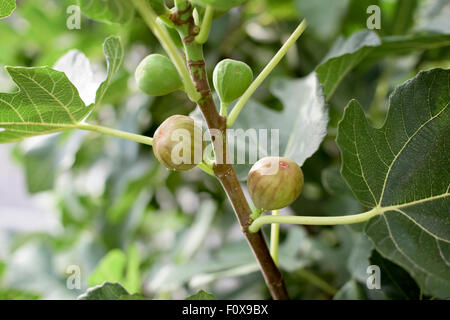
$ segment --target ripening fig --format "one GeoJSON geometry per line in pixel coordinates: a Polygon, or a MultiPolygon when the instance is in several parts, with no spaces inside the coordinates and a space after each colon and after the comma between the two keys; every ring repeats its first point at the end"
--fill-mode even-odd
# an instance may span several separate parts
{"type": "Polygon", "coordinates": [[[213,73],[213,81],[214,87],[221,101],[227,104],[240,97],[250,85],[253,79],[253,73],[250,67],[243,62],[230,59],[224,59],[217,64],[213,73]]]}
{"type": "Polygon", "coordinates": [[[249,171],[247,183],[250,196],[256,208],[264,210],[274,210],[283,208],[289,206],[300,194],[302,190],[304,182],[304,178],[301,168],[291,159],[284,157],[265,157],[256,162],[249,171]]]}
{"type": "Polygon", "coordinates": [[[138,86],[142,91],[152,96],[161,96],[183,88],[182,82],[177,70],[169,58],[160,54],[151,54],[142,60],[136,69],[135,76],[138,86]]]}
{"type": "Polygon", "coordinates": [[[156,157],[163,165],[172,170],[180,170],[178,171],[190,170],[202,161],[203,151],[205,147],[202,136],[202,129],[200,125],[196,124],[192,118],[182,115],[175,115],[166,119],[156,130],[153,139],[153,150],[156,157]]]}

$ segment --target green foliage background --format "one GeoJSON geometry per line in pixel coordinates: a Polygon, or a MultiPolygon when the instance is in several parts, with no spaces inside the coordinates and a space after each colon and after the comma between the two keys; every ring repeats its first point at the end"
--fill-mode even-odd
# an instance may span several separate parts
{"type": "MultiPolygon", "coordinates": [[[[197,169],[181,173],[168,171],[154,159],[151,148],[133,142],[87,132],[71,131],[43,138],[33,146],[15,145],[12,154],[24,171],[31,196],[45,196],[59,222],[58,227],[48,233],[19,231],[0,229],[0,299],[69,299],[78,297],[88,288],[105,282],[120,282],[123,287],[113,294],[115,298],[131,293],[159,299],[182,299],[202,289],[224,299],[253,299],[270,298],[251,252],[241,233],[233,212],[218,182],[197,169]],[[69,290],[66,285],[69,265],[78,265],[81,271],[81,289],[69,290]]],[[[303,194],[287,211],[301,215],[330,216],[361,212],[363,209],[339,174],[340,154],[335,141],[338,123],[349,100],[357,98],[372,124],[379,128],[386,117],[389,95],[395,87],[425,69],[450,67],[450,43],[449,8],[445,1],[393,0],[251,0],[246,4],[220,16],[213,23],[211,34],[205,48],[206,62],[211,76],[214,65],[224,57],[245,61],[257,75],[304,16],[310,25],[295,47],[256,92],[255,99],[260,107],[279,112],[298,97],[294,95],[279,99],[272,88],[279,78],[290,79],[303,77],[316,70],[328,101],[330,121],[327,135],[319,150],[302,165],[306,181],[303,194]],[[366,28],[366,7],[376,3],[381,7],[382,29],[371,33],[366,28]]],[[[3,66],[51,66],[70,49],[78,49],[88,56],[96,70],[106,70],[101,44],[110,35],[119,35],[125,49],[124,64],[106,93],[102,106],[92,118],[105,125],[150,136],[164,119],[173,114],[189,114],[196,107],[180,92],[157,98],[147,97],[138,90],[133,78],[134,68],[146,54],[161,52],[161,47],[140,18],[124,25],[105,24],[82,17],[80,30],[68,30],[66,8],[76,2],[68,0],[18,1],[16,12],[0,22],[0,92],[16,91],[3,66]]],[[[381,256],[361,230],[361,225],[332,227],[298,226],[282,227],[279,261],[292,299],[429,299],[405,270],[381,256]],[[382,290],[367,290],[365,283],[367,278],[366,267],[375,263],[382,268],[382,290]]],[[[1,209],[0,215],[9,215],[8,210],[1,209]]]]}

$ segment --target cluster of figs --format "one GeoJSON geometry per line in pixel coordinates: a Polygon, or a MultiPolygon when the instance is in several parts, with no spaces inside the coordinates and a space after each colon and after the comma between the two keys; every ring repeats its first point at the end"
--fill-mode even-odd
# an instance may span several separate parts
{"type": "MultiPolygon", "coordinates": [[[[248,174],[247,184],[249,193],[255,207],[261,210],[274,210],[283,208],[290,205],[301,193],[304,181],[302,170],[295,161],[285,157],[264,157],[254,164],[248,174]]],[[[205,145],[203,138],[201,126],[188,116],[182,115],[173,115],[165,120],[156,130],[153,139],[153,152],[160,163],[172,170],[182,171],[191,169],[201,162],[205,145]],[[190,143],[186,148],[180,148],[180,138],[185,143],[190,143]],[[195,157],[200,153],[201,157],[195,157]],[[179,157],[174,157],[175,153],[179,157]]],[[[183,85],[177,70],[169,58],[160,54],[151,54],[142,60],[135,71],[135,78],[139,89],[151,96],[162,96],[178,90],[183,90],[183,85]]],[[[250,85],[253,79],[252,69],[245,63],[230,59],[225,59],[217,64],[213,73],[213,81],[214,87],[222,103],[228,104],[241,96],[250,85]]]]}

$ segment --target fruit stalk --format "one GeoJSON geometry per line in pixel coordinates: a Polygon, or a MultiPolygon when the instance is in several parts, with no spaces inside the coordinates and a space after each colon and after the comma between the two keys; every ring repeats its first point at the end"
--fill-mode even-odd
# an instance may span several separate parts
{"type": "Polygon", "coordinates": [[[280,271],[275,264],[271,256],[262,232],[252,233],[249,232],[248,227],[252,220],[250,218],[251,210],[238,180],[233,166],[225,161],[217,161],[218,158],[222,159],[226,159],[227,152],[226,131],[226,118],[218,113],[216,106],[214,102],[208,80],[203,57],[202,46],[195,41],[198,31],[198,27],[196,26],[192,17],[192,6],[187,0],[175,0],[176,10],[171,17],[184,43],[187,62],[190,74],[197,90],[201,94],[201,98],[197,102],[205,119],[212,136],[218,130],[222,136],[222,140],[217,138],[213,139],[213,145],[216,158],[216,162],[213,168],[215,176],[219,179],[232,205],[241,226],[242,230],[246,237],[258,262],[267,285],[273,298],[277,300],[284,300],[289,299],[282,275],[280,271]]]}

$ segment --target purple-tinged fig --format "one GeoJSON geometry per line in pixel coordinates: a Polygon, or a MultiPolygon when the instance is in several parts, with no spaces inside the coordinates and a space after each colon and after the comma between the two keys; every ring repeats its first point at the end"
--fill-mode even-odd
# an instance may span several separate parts
{"type": "Polygon", "coordinates": [[[289,206],[300,194],[302,190],[304,182],[304,178],[301,168],[291,159],[284,157],[265,157],[256,162],[249,171],[247,183],[249,194],[256,208],[263,210],[274,210],[283,208],[289,206]]]}
{"type": "Polygon", "coordinates": [[[192,118],[182,115],[175,115],[166,119],[156,130],[153,139],[153,150],[156,157],[163,165],[172,170],[176,170],[180,171],[189,170],[193,168],[202,161],[203,153],[205,145],[203,139],[201,126],[195,122],[192,118]]]}

